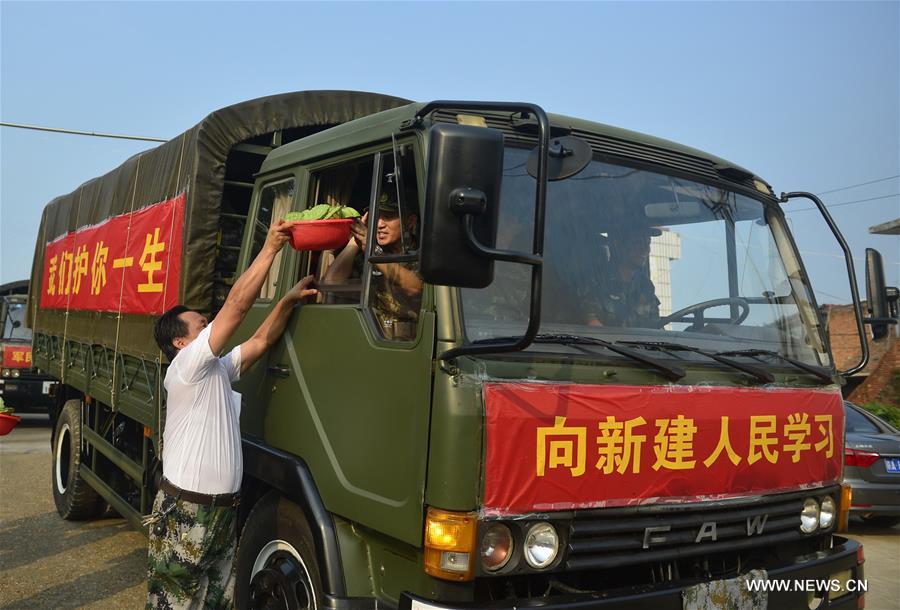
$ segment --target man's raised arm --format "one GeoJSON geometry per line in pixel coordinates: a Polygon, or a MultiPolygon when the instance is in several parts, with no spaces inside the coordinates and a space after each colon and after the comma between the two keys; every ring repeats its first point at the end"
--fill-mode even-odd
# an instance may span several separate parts
{"type": "Polygon", "coordinates": [[[275,257],[290,238],[289,223],[277,219],[270,227],[266,240],[261,250],[252,263],[233,285],[223,306],[216,316],[212,328],[209,340],[210,347],[213,353],[217,354],[222,350],[244,318],[258,296],[275,257]]]}

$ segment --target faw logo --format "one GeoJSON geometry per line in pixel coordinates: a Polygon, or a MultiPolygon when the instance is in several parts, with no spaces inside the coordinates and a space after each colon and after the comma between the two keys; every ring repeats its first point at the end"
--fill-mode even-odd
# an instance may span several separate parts
{"type": "MultiPolygon", "coordinates": [[[[665,525],[661,526],[653,526],[645,528],[643,540],[643,548],[648,550],[651,546],[663,544],[669,540],[667,533],[671,531],[672,525],[665,525]]],[[[763,534],[768,517],[766,514],[749,517],[746,520],[746,535],[750,537],[763,534]]],[[[700,543],[706,541],[717,541],[717,522],[704,522],[699,529],[694,539],[694,543],[700,543]]]]}

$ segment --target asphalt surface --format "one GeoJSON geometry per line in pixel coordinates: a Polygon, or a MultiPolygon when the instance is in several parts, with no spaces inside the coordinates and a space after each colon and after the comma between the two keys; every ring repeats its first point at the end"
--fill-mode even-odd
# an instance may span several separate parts
{"type": "MultiPolygon", "coordinates": [[[[16,429],[8,436],[0,437],[0,609],[67,608],[142,608],[145,600],[146,538],[132,529],[123,518],[110,518],[87,522],[64,521],[57,515],[51,491],[51,457],[49,447],[49,426],[46,417],[26,415],[16,429]]],[[[866,545],[867,610],[897,610],[900,606],[900,525],[887,529],[872,528],[853,521],[848,535],[866,545]]]]}
{"type": "Polygon", "coordinates": [[[0,609],[65,608],[91,608],[95,609],[142,608],[146,598],[146,572],[147,540],[122,518],[110,518],[87,522],[64,521],[57,514],[51,491],[51,458],[47,417],[24,415],[23,420],[11,434],[0,438],[0,609]]]}

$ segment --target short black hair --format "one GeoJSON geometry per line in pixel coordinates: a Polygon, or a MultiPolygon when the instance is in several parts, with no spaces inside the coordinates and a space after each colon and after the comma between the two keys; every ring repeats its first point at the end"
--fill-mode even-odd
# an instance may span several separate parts
{"type": "Polygon", "coordinates": [[[188,328],[184,321],[179,318],[180,314],[193,310],[183,305],[176,305],[164,313],[157,321],[154,327],[154,337],[159,347],[171,363],[179,351],[173,344],[173,340],[177,338],[188,336],[188,328]]]}

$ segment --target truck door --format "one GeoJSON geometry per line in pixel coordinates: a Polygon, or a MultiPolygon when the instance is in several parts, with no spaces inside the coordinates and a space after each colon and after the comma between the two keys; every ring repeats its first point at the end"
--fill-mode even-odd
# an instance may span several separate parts
{"type": "MultiPolygon", "coordinates": [[[[299,209],[323,203],[341,203],[365,214],[374,260],[409,255],[402,262],[373,264],[361,249],[352,256],[326,252],[285,252],[276,298],[307,273],[315,273],[321,290],[317,302],[303,305],[292,318],[281,343],[270,352],[259,397],[266,397],[261,429],[267,444],[300,456],[310,468],[326,507],[332,512],[416,545],[421,539],[435,325],[430,293],[418,279],[416,262],[409,260],[417,249],[420,187],[411,143],[397,148],[360,154],[336,163],[309,167],[299,180],[307,188],[300,198],[299,209]],[[333,265],[343,266],[344,273],[328,273],[333,265]]],[[[245,429],[260,425],[242,418],[245,429]]]]}

